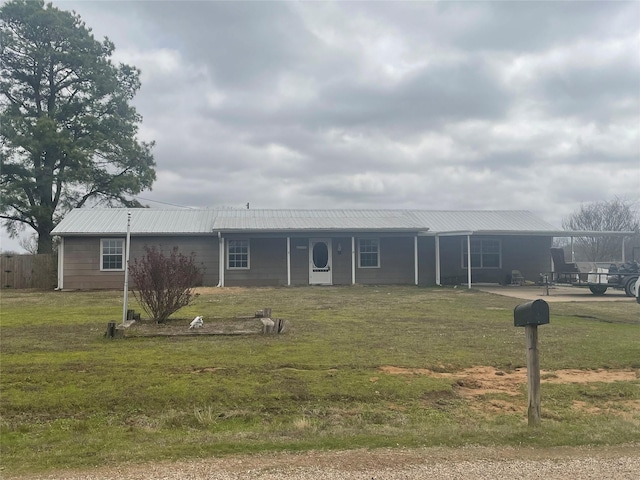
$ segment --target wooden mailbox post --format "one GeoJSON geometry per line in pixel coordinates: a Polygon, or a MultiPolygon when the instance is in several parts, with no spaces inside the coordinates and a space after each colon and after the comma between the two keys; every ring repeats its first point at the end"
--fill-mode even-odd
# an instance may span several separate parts
{"type": "Polygon", "coordinates": [[[527,347],[527,369],[528,391],[528,422],[529,426],[535,426],[539,425],[541,420],[540,407],[540,367],[538,349],[538,334],[537,329],[538,325],[549,324],[549,307],[546,301],[540,300],[534,300],[534,301],[516,306],[514,310],[514,325],[517,327],[525,327],[525,331],[527,347]]]}

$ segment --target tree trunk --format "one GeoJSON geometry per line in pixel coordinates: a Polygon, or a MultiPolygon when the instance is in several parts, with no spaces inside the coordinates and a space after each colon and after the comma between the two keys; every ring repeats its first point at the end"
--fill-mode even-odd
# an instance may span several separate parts
{"type": "Polygon", "coordinates": [[[37,254],[46,254],[53,253],[53,242],[51,232],[53,225],[51,221],[45,221],[40,224],[37,231],[38,237],[37,254]]]}
{"type": "Polygon", "coordinates": [[[38,234],[38,245],[37,254],[48,254],[53,252],[52,243],[52,237],[50,233],[43,232],[38,234]]]}

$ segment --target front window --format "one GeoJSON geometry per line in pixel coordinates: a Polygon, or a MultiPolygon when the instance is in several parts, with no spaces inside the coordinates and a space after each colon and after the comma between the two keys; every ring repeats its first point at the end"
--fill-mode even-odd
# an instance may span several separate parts
{"type": "Polygon", "coordinates": [[[120,271],[124,270],[124,239],[101,239],[101,270],[106,271],[120,271]]]}
{"type": "Polygon", "coordinates": [[[359,239],[359,268],[375,268],[379,267],[379,243],[378,239],[359,239]]]}
{"type": "MultiPolygon", "coordinates": [[[[501,268],[501,245],[500,240],[494,239],[471,239],[471,268],[501,268]]],[[[466,241],[462,241],[462,267],[466,269],[468,264],[467,245],[466,241]]]]}
{"type": "Polygon", "coordinates": [[[229,269],[249,269],[249,240],[228,240],[227,257],[227,264],[229,269]]]}

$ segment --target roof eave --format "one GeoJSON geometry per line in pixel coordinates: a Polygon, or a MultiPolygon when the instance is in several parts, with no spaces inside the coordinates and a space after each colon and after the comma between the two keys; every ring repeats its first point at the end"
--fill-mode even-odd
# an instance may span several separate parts
{"type": "Polygon", "coordinates": [[[554,230],[469,230],[467,231],[449,231],[439,232],[429,231],[426,235],[443,236],[490,235],[529,236],[569,237],[604,236],[616,236],[623,237],[637,235],[637,232],[619,231],[576,231],[554,230]]]}
{"type": "Polygon", "coordinates": [[[348,227],[340,228],[316,228],[310,227],[308,228],[282,228],[278,229],[268,228],[233,228],[227,229],[221,228],[217,228],[212,231],[215,233],[219,232],[223,234],[256,233],[345,233],[349,232],[360,233],[416,233],[414,234],[426,233],[428,229],[422,228],[352,228],[348,227]]]}

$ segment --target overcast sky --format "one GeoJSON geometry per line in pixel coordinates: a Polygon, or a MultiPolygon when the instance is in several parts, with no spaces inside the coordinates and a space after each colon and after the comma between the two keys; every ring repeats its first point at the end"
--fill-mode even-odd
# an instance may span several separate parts
{"type": "Polygon", "coordinates": [[[99,39],[108,36],[116,45],[114,60],[141,68],[142,89],[133,101],[143,119],[139,138],[156,141],[157,180],[152,191],[140,193],[141,201],[153,207],[175,205],[205,207],[294,208],[525,209],[556,225],[581,204],[620,197],[637,203],[640,198],[640,2],[317,2],[53,1],[58,8],[77,11],[99,39]]]}

